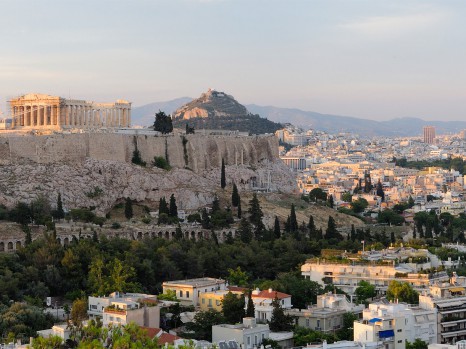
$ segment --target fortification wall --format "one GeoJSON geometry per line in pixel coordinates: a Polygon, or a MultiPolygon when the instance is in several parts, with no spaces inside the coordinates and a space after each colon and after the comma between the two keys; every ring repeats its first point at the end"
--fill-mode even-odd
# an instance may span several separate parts
{"type": "Polygon", "coordinates": [[[160,156],[164,157],[168,154],[170,166],[180,168],[188,168],[197,173],[204,170],[219,167],[223,158],[227,165],[255,165],[264,160],[272,161],[278,159],[278,144],[275,136],[263,136],[241,137],[232,136],[174,135],[158,137],[143,135],[136,136],[132,135],[105,133],[86,133],[84,134],[59,134],[39,136],[13,136],[0,138],[0,164],[6,165],[36,163],[40,164],[69,163],[83,162],[86,158],[124,162],[130,162],[136,145],[141,154],[142,159],[150,164],[155,156],[160,156]]]}

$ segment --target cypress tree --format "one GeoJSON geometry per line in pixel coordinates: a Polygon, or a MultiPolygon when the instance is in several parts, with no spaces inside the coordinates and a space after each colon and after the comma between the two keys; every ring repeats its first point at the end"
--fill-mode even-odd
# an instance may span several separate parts
{"type": "Polygon", "coordinates": [[[254,304],[252,298],[252,289],[249,289],[248,294],[248,299],[246,313],[246,317],[255,317],[255,309],[254,304]]]}
{"type": "Polygon", "coordinates": [[[276,238],[277,239],[281,237],[280,224],[279,219],[276,215],[275,218],[274,225],[274,229],[273,234],[275,239],[276,238]]]}
{"type": "Polygon", "coordinates": [[[218,197],[216,196],[215,196],[213,201],[212,204],[212,211],[211,213],[213,214],[220,211],[221,210],[220,207],[220,202],[218,197]]]}
{"type": "Polygon", "coordinates": [[[295,211],[295,207],[293,203],[291,206],[291,210],[289,218],[289,231],[293,233],[298,231],[298,225],[295,211]]]}
{"type": "Polygon", "coordinates": [[[222,157],[221,172],[221,187],[223,190],[226,186],[226,182],[225,165],[224,160],[222,157]]]}
{"type": "Polygon", "coordinates": [[[329,195],[328,200],[328,204],[330,208],[334,208],[334,202],[333,195],[329,195]]]}
{"type": "Polygon", "coordinates": [[[204,208],[202,211],[201,220],[201,224],[204,229],[206,229],[210,228],[210,219],[208,213],[207,215],[207,210],[204,208]]]}
{"type": "Polygon", "coordinates": [[[336,228],[336,224],[334,218],[331,216],[329,216],[327,230],[326,228],[326,233],[325,237],[327,240],[330,239],[334,238],[341,239],[341,234],[339,234],[336,228]]]}
{"type": "Polygon", "coordinates": [[[167,214],[168,216],[169,212],[169,209],[167,204],[166,201],[165,197],[161,197],[159,201],[159,216],[163,213],[167,214]]]}
{"type": "Polygon", "coordinates": [[[237,217],[240,218],[242,217],[241,202],[240,200],[238,203],[237,213],[237,217]]]}
{"type": "Polygon", "coordinates": [[[238,192],[238,189],[235,183],[233,184],[232,197],[232,206],[237,208],[240,202],[240,196],[238,192]]]}
{"type": "Polygon", "coordinates": [[[171,194],[169,204],[169,216],[174,217],[178,217],[177,207],[176,202],[176,198],[175,200],[174,194],[171,194]]]}
{"type": "Polygon", "coordinates": [[[252,238],[252,235],[250,223],[248,222],[246,218],[242,218],[238,229],[240,234],[240,238],[243,243],[247,243],[251,242],[252,238]]]}
{"type": "Polygon", "coordinates": [[[61,219],[63,219],[65,217],[62,200],[61,195],[61,193],[58,193],[57,203],[56,218],[61,219]]]}
{"type": "Polygon", "coordinates": [[[310,215],[309,220],[307,227],[309,231],[309,238],[312,239],[316,239],[317,237],[317,233],[313,217],[314,216],[310,215]]]}
{"type": "Polygon", "coordinates": [[[132,202],[129,197],[127,197],[125,203],[125,212],[124,210],[125,216],[128,220],[132,218],[133,217],[133,213],[132,202]]]}

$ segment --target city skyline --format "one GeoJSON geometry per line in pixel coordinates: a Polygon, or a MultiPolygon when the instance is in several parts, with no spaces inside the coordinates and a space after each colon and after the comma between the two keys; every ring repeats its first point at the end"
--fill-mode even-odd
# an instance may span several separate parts
{"type": "Polygon", "coordinates": [[[466,50],[460,43],[466,39],[466,26],[462,20],[466,7],[462,1],[371,2],[367,0],[353,1],[244,1],[212,0],[140,1],[129,2],[117,0],[100,2],[74,1],[61,2],[50,0],[39,2],[23,1],[2,1],[4,17],[0,23],[3,53],[0,59],[1,98],[0,109],[6,113],[6,99],[31,92],[36,92],[95,101],[129,99],[136,106],[188,96],[195,98],[210,87],[233,95],[243,104],[269,105],[378,120],[409,116],[430,120],[464,120],[463,102],[466,97],[466,72],[462,68],[466,50]]]}

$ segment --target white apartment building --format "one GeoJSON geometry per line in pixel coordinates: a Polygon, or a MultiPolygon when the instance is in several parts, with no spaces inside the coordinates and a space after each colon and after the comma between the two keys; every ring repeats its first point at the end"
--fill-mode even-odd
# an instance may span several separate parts
{"type": "Polygon", "coordinates": [[[226,284],[225,280],[205,277],[206,278],[199,278],[183,280],[171,281],[167,281],[162,284],[164,294],[168,290],[175,291],[177,297],[182,305],[190,305],[199,306],[199,296],[201,292],[210,292],[220,290],[226,290],[226,284]]]}
{"type": "Polygon", "coordinates": [[[343,317],[347,312],[351,312],[361,317],[365,305],[356,305],[348,300],[345,295],[328,293],[317,296],[317,304],[306,309],[289,309],[285,313],[294,317],[295,317],[297,325],[306,328],[327,333],[343,328],[343,317]]]}
{"type": "MultiPolygon", "coordinates": [[[[438,309],[437,326],[437,334],[438,332],[437,343],[445,343],[454,344],[459,341],[466,339],[466,287],[457,283],[439,283],[430,287],[430,294],[425,293],[419,296],[419,306],[426,309],[438,309]]],[[[456,278],[451,279],[454,282],[456,278]]]]}
{"type": "Polygon", "coordinates": [[[374,262],[360,261],[337,262],[318,259],[307,260],[302,266],[301,271],[303,276],[308,279],[317,282],[322,285],[328,284],[332,284],[349,294],[353,294],[360,281],[366,281],[375,286],[379,294],[385,294],[390,282],[394,280],[407,282],[413,286],[416,290],[420,291],[425,289],[435,282],[441,282],[448,281],[449,278],[446,272],[441,272],[433,274],[420,274],[407,267],[399,267],[395,266],[395,262],[378,263],[374,262]]]}
{"type": "Polygon", "coordinates": [[[264,339],[269,338],[270,333],[269,324],[257,324],[255,318],[244,318],[242,324],[237,324],[233,325],[227,324],[216,325],[212,326],[212,342],[217,343],[225,341],[236,341],[242,348],[246,349],[259,348],[264,339]]]}
{"type": "Polygon", "coordinates": [[[435,343],[437,340],[437,309],[425,309],[415,305],[411,305],[404,303],[390,303],[386,302],[381,302],[371,303],[368,308],[363,311],[363,320],[358,325],[354,327],[354,338],[365,339],[366,337],[377,336],[377,331],[389,331],[393,329],[393,340],[389,335],[392,332],[383,332],[378,334],[383,336],[388,335],[381,340],[388,342],[392,341],[395,348],[398,344],[402,343],[404,347],[406,341],[413,343],[417,338],[427,343],[435,343]],[[384,326],[388,324],[388,327],[384,326]]]}
{"type": "Polygon", "coordinates": [[[124,325],[129,323],[134,322],[140,326],[151,327],[160,327],[160,307],[158,304],[157,297],[154,295],[135,293],[123,293],[115,292],[106,297],[88,297],[88,314],[90,319],[101,318],[104,326],[107,326],[112,323],[124,325]]]}
{"type": "Polygon", "coordinates": [[[91,320],[97,317],[103,319],[104,309],[109,306],[114,302],[129,301],[136,303],[141,301],[156,303],[157,301],[157,296],[153,295],[137,293],[127,293],[113,292],[107,297],[98,297],[88,296],[88,310],[87,312],[91,320]]]}

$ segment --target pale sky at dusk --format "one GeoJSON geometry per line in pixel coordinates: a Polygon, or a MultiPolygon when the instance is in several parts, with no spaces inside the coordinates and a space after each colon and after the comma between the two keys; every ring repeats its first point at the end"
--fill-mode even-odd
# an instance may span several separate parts
{"type": "Polygon", "coordinates": [[[4,111],[6,98],[30,92],[36,92],[97,101],[111,101],[121,98],[132,101],[134,106],[186,96],[197,97],[210,87],[232,94],[240,103],[292,107],[316,112],[355,116],[377,120],[408,116],[432,120],[466,120],[466,0],[384,0],[165,0],[0,0],[0,108],[4,111]]]}

